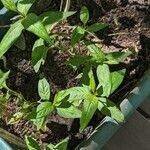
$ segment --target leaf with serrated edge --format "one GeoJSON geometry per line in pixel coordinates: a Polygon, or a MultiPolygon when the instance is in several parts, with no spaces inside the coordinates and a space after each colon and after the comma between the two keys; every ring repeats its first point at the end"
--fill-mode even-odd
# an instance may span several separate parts
{"type": "Polygon", "coordinates": [[[0,58],[7,52],[10,47],[14,44],[17,39],[21,35],[22,31],[24,28],[22,25],[20,20],[16,22],[17,23],[12,24],[10,28],[5,35],[2,40],[0,44],[0,58]]]}

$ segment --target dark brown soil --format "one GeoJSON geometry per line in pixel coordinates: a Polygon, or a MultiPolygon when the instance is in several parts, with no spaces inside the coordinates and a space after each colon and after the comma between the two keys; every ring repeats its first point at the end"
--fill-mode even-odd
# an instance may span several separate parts
{"type": "MultiPolygon", "coordinates": [[[[110,28],[109,28],[102,32],[98,32],[97,35],[103,42],[102,45],[104,51],[119,51],[128,48],[134,48],[136,53],[129,59],[120,65],[118,66],[112,66],[112,70],[124,67],[127,69],[127,73],[123,83],[120,87],[111,97],[111,99],[118,103],[124,98],[135,85],[142,76],[145,71],[149,68],[150,58],[150,7],[148,4],[141,1],[133,1],[121,0],[123,1],[115,0],[101,0],[101,4],[99,0],[85,0],[78,3],[74,2],[74,5],[70,8],[73,10],[79,10],[82,4],[86,4],[91,12],[90,20],[90,24],[97,21],[102,21],[110,24],[110,28]],[[122,33],[126,33],[128,34],[120,35],[109,36],[109,34],[116,33],[122,33]]],[[[37,131],[35,126],[29,121],[22,120],[18,123],[14,125],[7,125],[7,121],[13,113],[19,111],[21,107],[16,103],[16,98],[12,98],[8,104],[7,112],[2,119],[2,124],[8,131],[17,135],[23,138],[25,134],[32,135],[36,137],[40,142],[47,143],[57,143],[62,139],[68,136],[70,137],[71,141],[69,145],[69,150],[73,150],[75,146],[91,133],[101,120],[101,115],[97,112],[89,125],[81,135],[78,131],[79,127],[79,120],[64,119],[54,114],[48,118],[47,124],[48,130],[47,132],[37,131]]],[[[8,82],[8,86],[14,90],[22,93],[27,100],[32,101],[37,101],[39,97],[37,93],[37,86],[39,75],[35,73],[31,64],[31,52],[33,44],[36,39],[33,35],[29,33],[25,33],[27,47],[25,51],[18,50],[15,46],[8,52],[6,56],[7,60],[7,69],[11,69],[11,74],[8,82]]],[[[54,49],[49,51],[47,59],[45,65],[42,67],[41,72],[43,71],[51,86],[52,94],[52,98],[54,94],[60,90],[75,86],[79,84],[79,81],[75,79],[79,72],[74,70],[70,67],[65,64],[66,59],[71,55],[66,52],[60,52],[56,49],[54,49]]],[[[69,20],[70,24],[75,24],[80,21],[75,15],[74,19],[69,20]]]]}

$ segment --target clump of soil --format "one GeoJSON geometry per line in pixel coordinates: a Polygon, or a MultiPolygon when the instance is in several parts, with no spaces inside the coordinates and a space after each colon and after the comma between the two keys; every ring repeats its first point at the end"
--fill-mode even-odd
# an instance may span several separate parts
{"type": "MultiPolygon", "coordinates": [[[[79,3],[82,4],[87,4],[91,15],[90,24],[94,22],[101,21],[105,22],[110,24],[110,28],[96,34],[102,41],[102,48],[107,52],[116,51],[120,51],[127,48],[131,48],[135,49],[135,55],[120,65],[110,67],[113,71],[123,67],[127,69],[126,77],[125,77],[124,81],[118,90],[111,97],[111,99],[116,101],[117,103],[121,101],[129,92],[135,85],[137,81],[141,78],[144,72],[149,68],[150,58],[150,29],[149,31],[150,25],[149,19],[150,13],[150,6],[147,4],[139,4],[134,1],[130,1],[124,0],[123,1],[115,0],[110,2],[109,0],[104,1],[96,0],[91,1],[85,0],[79,3]],[[124,34],[117,34],[113,36],[112,33],[126,33],[124,34]]],[[[5,115],[2,119],[3,127],[12,133],[17,135],[23,138],[25,134],[32,135],[37,138],[39,142],[46,143],[57,143],[62,139],[68,136],[70,137],[71,141],[69,145],[69,149],[73,149],[85,138],[90,134],[99,123],[101,121],[102,117],[100,113],[96,113],[89,125],[82,134],[78,132],[79,128],[79,120],[66,119],[62,118],[55,114],[48,117],[47,123],[48,131],[44,132],[40,131],[37,131],[35,126],[29,121],[23,120],[18,123],[14,125],[7,125],[10,115],[20,110],[20,107],[17,102],[16,98],[12,98],[8,103],[7,111],[5,115]]],[[[6,56],[7,60],[7,68],[11,70],[10,79],[9,77],[8,86],[12,89],[22,93],[26,99],[32,102],[36,101],[40,98],[37,93],[37,85],[39,78],[39,74],[34,73],[33,67],[31,63],[31,53],[33,44],[36,39],[36,37],[29,33],[25,33],[27,47],[25,51],[18,50],[15,46],[8,52],[6,56]]],[[[75,79],[79,72],[74,70],[69,66],[65,64],[66,60],[71,56],[68,52],[60,52],[56,49],[54,49],[49,51],[45,65],[41,69],[42,73],[43,71],[51,86],[52,98],[53,99],[54,94],[60,90],[75,86],[79,84],[79,80],[75,79]]],[[[74,24],[80,20],[76,17],[68,21],[74,24]]],[[[76,3],[76,8],[78,9],[82,6],[76,3]]],[[[81,46],[81,52],[85,53],[84,52],[81,46]]],[[[72,5],[71,10],[75,9],[72,5]]]]}

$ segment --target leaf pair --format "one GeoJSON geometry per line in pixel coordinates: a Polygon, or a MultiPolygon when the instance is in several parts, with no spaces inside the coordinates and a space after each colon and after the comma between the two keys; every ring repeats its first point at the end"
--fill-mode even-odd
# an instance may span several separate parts
{"type": "Polygon", "coordinates": [[[86,25],[89,19],[89,12],[87,8],[88,7],[83,6],[81,9],[80,14],[80,19],[84,26],[83,27],[81,26],[77,26],[74,30],[72,34],[71,40],[71,44],[74,45],[77,43],[79,43],[82,38],[84,37],[85,33],[90,32],[96,32],[103,29],[107,27],[109,25],[102,23],[98,23],[98,22],[86,27],[86,25]]]}

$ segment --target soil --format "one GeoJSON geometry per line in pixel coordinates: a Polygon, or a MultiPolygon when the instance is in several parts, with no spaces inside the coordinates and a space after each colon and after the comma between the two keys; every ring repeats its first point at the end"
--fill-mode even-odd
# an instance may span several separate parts
{"type": "MultiPolygon", "coordinates": [[[[97,37],[102,40],[101,46],[102,46],[104,51],[121,51],[128,48],[134,49],[135,55],[126,60],[125,62],[120,65],[110,67],[113,71],[123,67],[127,69],[127,72],[124,81],[120,87],[110,98],[117,103],[121,101],[131,90],[149,67],[150,61],[150,5],[148,1],[136,0],[92,0],[85,0],[78,3],[72,1],[71,10],[79,10],[82,4],[86,4],[90,11],[90,19],[89,24],[99,21],[103,21],[111,26],[103,31],[96,34],[97,37]],[[112,36],[109,35],[115,33],[125,33],[112,36]]],[[[2,119],[0,124],[8,131],[22,138],[23,138],[25,134],[31,135],[37,138],[40,143],[56,143],[65,137],[69,136],[71,140],[69,144],[69,150],[73,150],[80,142],[90,134],[99,123],[103,117],[97,112],[88,126],[82,134],[78,132],[79,128],[79,120],[66,119],[62,118],[55,114],[49,117],[47,123],[48,131],[45,132],[41,131],[37,131],[35,126],[30,121],[22,120],[18,123],[14,125],[7,125],[8,120],[12,114],[20,110],[20,108],[15,97],[12,97],[8,103],[8,107],[6,113],[2,119]]],[[[34,72],[31,62],[31,52],[33,44],[37,37],[27,32],[25,34],[27,48],[24,52],[14,47],[6,54],[7,64],[7,69],[12,70],[8,82],[8,86],[14,90],[22,93],[26,99],[33,102],[39,99],[37,92],[37,86],[39,75],[34,72]]],[[[61,52],[57,49],[54,49],[49,51],[45,65],[42,67],[41,72],[43,71],[51,86],[52,96],[60,90],[75,86],[79,84],[79,81],[75,77],[79,74],[79,70],[75,71],[69,66],[65,64],[66,60],[70,57],[70,53],[65,51],[61,52]]],[[[67,24],[75,24],[80,22],[76,15],[73,18],[69,19],[67,24]]],[[[50,7],[43,6],[40,11],[41,12],[50,7]]],[[[80,53],[84,53],[85,49],[81,47],[80,53]]],[[[56,3],[50,6],[59,8],[56,3]]],[[[61,32],[64,25],[60,26],[61,32]]],[[[64,39],[64,43],[69,41],[64,39]]]]}

